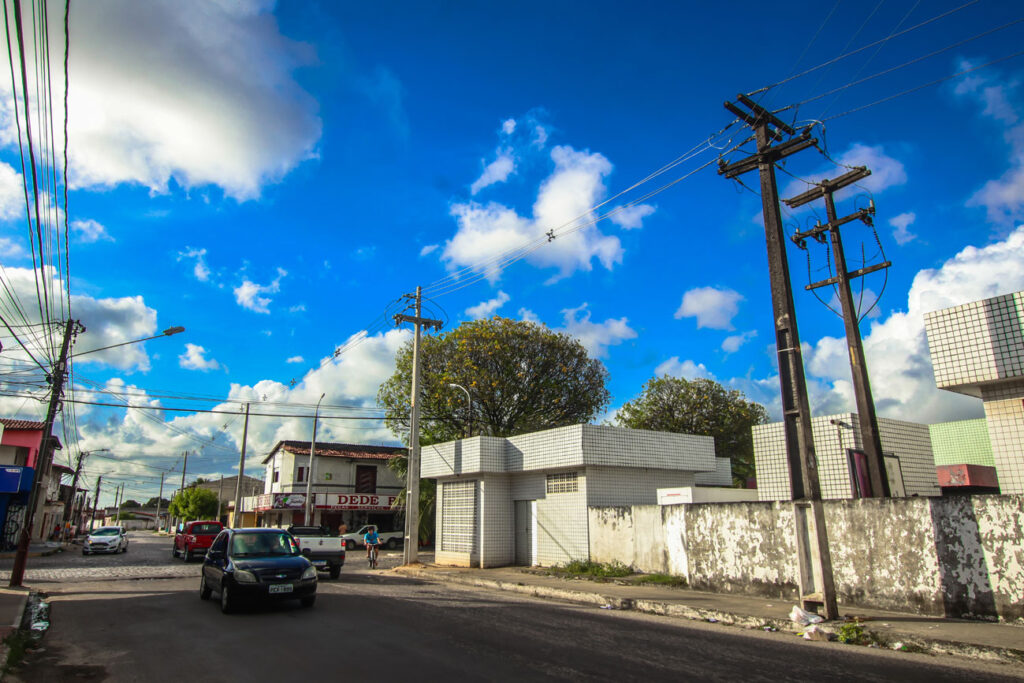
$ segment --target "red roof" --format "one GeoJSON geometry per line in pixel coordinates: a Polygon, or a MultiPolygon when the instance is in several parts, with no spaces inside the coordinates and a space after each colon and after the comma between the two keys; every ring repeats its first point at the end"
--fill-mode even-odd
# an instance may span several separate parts
{"type": "Polygon", "coordinates": [[[21,430],[37,430],[41,431],[45,426],[45,422],[40,422],[27,420],[7,418],[0,418],[0,422],[6,429],[21,430]]]}
{"type": "MultiPolygon", "coordinates": [[[[365,460],[381,460],[386,461],[398,456],[407,456],[407,448],[401,447],[381,446],[327,442],[318,442],[316,446],[316,455],[323,457],[340,457],[365,460]]],[[[296,455],[308,455],[310,450],[311,442],[286,440],[278,442],[268,455],[263,462],[268,462],[279,449],[296,455]]]]}

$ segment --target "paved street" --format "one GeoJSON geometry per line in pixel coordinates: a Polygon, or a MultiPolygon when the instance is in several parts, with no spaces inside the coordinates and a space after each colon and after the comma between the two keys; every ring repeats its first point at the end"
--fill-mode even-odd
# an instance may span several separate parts
{"type": "MultiPolygon", "coordinates": [[[[104,558],[67,554],[33,559],[30,577],[50,597],[52,625],[41,646],[14,680],[51,681],[292,680],[300,676],[334,679],[414,675],[418,680],[459,679],[486,680],[583,679],[614,680],[832,680],[1010,680],[1011,669],[983,663],[800,641],[794,637],[560,603],[476,589],[426,583],[365,567],[356,551],[338,581],[321,581],[317,605],[309,610],[288,603],[267,607],[251,607],[236,615],[222,616],[215,602],[200,602],[197,589],[198,564],[186,565],[170,558],[169,540],[134,533],[129,554],[104,558]],[[96,580],[96,571],[106,572],[110,580],[96,580]],[[171,571],[195,576],[165,578],[171,571]]],[[[401,559],[395,552],[385,560],[393,566],[401,559]]]]}

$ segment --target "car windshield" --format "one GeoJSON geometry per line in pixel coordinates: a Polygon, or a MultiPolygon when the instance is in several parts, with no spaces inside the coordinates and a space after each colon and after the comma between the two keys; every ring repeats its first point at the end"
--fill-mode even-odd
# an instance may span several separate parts
{"type": "Polygon", "coordinates": [[[101,528],[92,532],[92,536],[115,536],[119,535],[120,531],[118,528],[101,528]]]}
{"type": "Polygon", "coordinates": [[[233,536],[231,543],[230,554],[234,557],[275,556],[296,555],[299,551],[291,535],[284,533],[238,533],[233,536]]]}
{"type": "Polygon", "coordinates": [[[209,523],[207,524],[197,524],[192,526],[191,533],[198,535],[215,535],[220,532],[222,528],[220,524],[209,523]]]}

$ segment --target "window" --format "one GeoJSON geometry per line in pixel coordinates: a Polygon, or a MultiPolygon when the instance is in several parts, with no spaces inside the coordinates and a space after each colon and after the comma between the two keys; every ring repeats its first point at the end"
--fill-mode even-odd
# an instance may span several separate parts
{"type": "Polygon", "coordinates": [[[306,471],[306,467],[300,466],[297,471],[297,476],[296,481],[300,483],[305,481],[306,471]]]}
{"type": "Polygon", "coordinates": [[[274,469],[272,481],[273,483],[277,483],[279,480],[279,471],[274,469]]]}
{"type": "Polygon", "coordinates": [[[546,476],[546,494],[578,492],[577,472],[574,472],[550,474],[546,476]]]}
{"type": "Polygon", "coordinates": [[[354,493],[376,493],[377,473],[377,466],[356,465],[355,489],[354,493]]]}

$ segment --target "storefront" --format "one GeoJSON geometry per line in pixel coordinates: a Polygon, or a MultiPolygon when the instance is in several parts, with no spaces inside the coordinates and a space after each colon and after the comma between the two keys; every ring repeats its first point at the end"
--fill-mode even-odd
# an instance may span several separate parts
{"type": "MultiPolygon", "coordinates": [[[[314,493],[312,525],[323,525],[335,531],[343,522],[351,532],[367,523],[375,524],[383,531],[399,530],[404,520],[403,508],[397,506],[397,495],[350,493],[314,493]]],[[[261,526],[286,528],[291,525],[304,525],[305,519],[306,493],[271,493],[254,496],[253,509],[261,520],[261,526]]],[[[249,506],[243,505],[243,510],[249,506]]]]}

